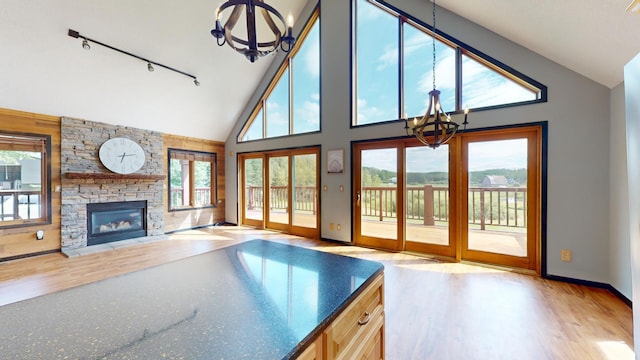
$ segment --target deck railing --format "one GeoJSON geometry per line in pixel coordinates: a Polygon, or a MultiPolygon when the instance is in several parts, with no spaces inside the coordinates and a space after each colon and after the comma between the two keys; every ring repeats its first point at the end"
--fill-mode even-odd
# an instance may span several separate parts
{"type": "MultiPolygon", "coordinates": [[[[469,191],[469,210],[468,221],[483,230],[488,226],[517,227],[526,228],[527,188],[509,188],[471,187],[469,191]]],[[[438,222],[447,222],[449,218],[449,187],[442,186],[424,185],[407,187],[405,215],[408,221],[421,222],[425,225],[434,225],[438,222]]],[[[372,220],[383,221],[397,218],[396,187],[378,186],[380,187],[363,187],[360,206],[362,215],[372,220]]],[[[315,187],[295,187],[294,209],[312,211],[315,215],[317,207],[317,191],[315,187]]],[[[248,186],[245,190],[245,196],[248,206],[248,210],[261,209],[264,205],[264,200],[262,187],[254,186],[248,186]]],[[[271,209],[287,209],[287,186],[271,186],[270,191],[270,203],[271,209]]]]}
{"type": "MultiPolygon", "coordinates": [[[[294,211],[303,211],[311,213],[315,215],[317,211],[317,189],[313,186],[301,186],[295,187],[294,200],[294,211]]],[[[270,209],[288,209],[288,186],[270,186],[270,209]]],[[[262,187],[256,186],[247,186],[245,190],[245,197],[248,210],[261,209],[264,207],[264,199],[262,187]]]]}
{"type": "MultiPolygon", "coordinates": [[[[194,200],[194,204],[199,205],[211,205],[211,193],[209,187],[195,187],[194,192],[195,199],[194,200]]],[[[171,187],[170,202],[171,200],[171,208],[175,208],[183,206],[183,188],[171,187]]]]}
{"type": "MultiPolygon", "coordinates": [[[[469,187],[469,213],[468,218],[469,224],[478,225],[481,230],[485,230],[487,225],[507,227],[526,227],[527,188],[517,188],[469,187]]],[[[449,221],[449,187],[426,186],[407,186],[407,206],[405,215],[408,220],[422,220],[425,225],[434,225],[437,221],[444,222],[449,221]]],[[[361,214],[383,222],[387,218],[392,219],[397,217],[396,187],[362,187],[361,214]]]]}
{"type": "Polygon", "coordinates": [[[0,220],[3,221],[23,219],[37,219],[41,217],[41,192],[38,190],[0,190],[0,220]]]}

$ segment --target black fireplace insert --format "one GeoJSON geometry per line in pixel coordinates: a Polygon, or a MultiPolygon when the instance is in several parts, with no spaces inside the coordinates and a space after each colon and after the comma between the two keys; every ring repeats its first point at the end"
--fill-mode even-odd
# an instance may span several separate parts
{"type": "Polygon", "coordinates": [[[124,202],[95,203],[87,204],[87,246],[134,238],[147,236],[147,201],[126,201],[124,202]]]}

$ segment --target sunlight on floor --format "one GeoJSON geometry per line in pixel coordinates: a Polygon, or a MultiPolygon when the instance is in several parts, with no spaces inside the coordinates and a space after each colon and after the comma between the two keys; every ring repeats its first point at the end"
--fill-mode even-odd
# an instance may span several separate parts
{"type": "Polygon", "coordinates": [[[597,344],[601,350],[608,360],[624,360],[628,359],[631,360],[635,359],[635,355],[633,350],[626,343],[622,341],[598,341],[597,344]]]}

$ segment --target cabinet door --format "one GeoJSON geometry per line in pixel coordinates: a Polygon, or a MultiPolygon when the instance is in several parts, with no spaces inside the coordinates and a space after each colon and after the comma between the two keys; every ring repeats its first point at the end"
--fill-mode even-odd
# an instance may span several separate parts
{"type": "Polygon", "coordinates": [[[306,349],[296,360],[323,360],[323,343],[322,336],[318,336],[318,338],[306,348],[306,349]]]}

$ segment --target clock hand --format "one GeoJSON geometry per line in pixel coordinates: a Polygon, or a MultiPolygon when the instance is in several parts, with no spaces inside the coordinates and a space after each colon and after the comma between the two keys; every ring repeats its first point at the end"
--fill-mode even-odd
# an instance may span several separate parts
{"type": "Polygon", "coordinates": [[[121,158],[121,162],[123,162],[124,158],[130,156],[136,156],[136,154],[126,154],[126,152],[121,155],[119,155],[117,156],[121,158]]]}

